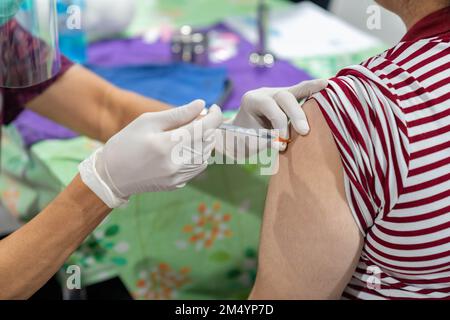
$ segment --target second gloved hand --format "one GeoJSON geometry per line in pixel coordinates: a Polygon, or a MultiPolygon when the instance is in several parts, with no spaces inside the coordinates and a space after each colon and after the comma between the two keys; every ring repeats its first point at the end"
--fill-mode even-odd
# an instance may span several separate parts
{"type": "MultiPolygon", "coordinates": [[[[294,86],[283,88],[263,88],[248,92],[244,95],[240,109],[237,115],[230,123],[236,126],[241,127],[258,130],[265,129],[277,129],[280,137],[286,140],[290,139],[289,130],[289,121],[299,134],[304,135],[308,134],[310,129],[308,123],[306,115],[299,104],[299,100],[308,98],[313,94],[326,88],[329,83],[325,80],[320,80],[305,81],[294,86]]],[[[246,149],[246,156],[254,154],[261,151],[261,147],[254,144],[250,146],[245,141],[245,137],[241,137],[222,131],[222,139],[218,139],[217,151],[223,154],[227,154],[230,158],[243,157],[233,149],[242,150],[246,149]],[[246,144],[246,148],[239,147],[238,144],[246,144]],[[237,144],[232,142],[237,140],[237,144]]],[[[277,142],[271,145],[280,151],[284,151],[287,147],[287,143],[277,142]]]]}
{"type": "Polygon", "coordinates": [[[206,169],[208,160],[215,145],[215,129],[223,123],[223,117],[219,107],[213,106],[205,117],[200,120],[196,120],[204,108],[205,102],[198,100],[186,106],[162,112],[144,114],[137,119],[109,140],[103,148],[99,150],[80,165],[80,174],[84,183],[111,208],[115,208],[125,203],[131,195],[147,192],[167,191],[182,187],[206,169]]]}

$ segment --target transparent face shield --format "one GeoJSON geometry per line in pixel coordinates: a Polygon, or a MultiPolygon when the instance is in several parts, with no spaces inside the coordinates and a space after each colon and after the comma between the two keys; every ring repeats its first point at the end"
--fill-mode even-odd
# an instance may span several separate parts
{"type": "Polygon", "coordinates": [[[61,67],[60,53],[58,46],[57,16],[56,7],[56,0],[0,0],[0,87],[7,88],[20,88],[29,87],[41,83],[54,77],[59,71],[61,67]]]}

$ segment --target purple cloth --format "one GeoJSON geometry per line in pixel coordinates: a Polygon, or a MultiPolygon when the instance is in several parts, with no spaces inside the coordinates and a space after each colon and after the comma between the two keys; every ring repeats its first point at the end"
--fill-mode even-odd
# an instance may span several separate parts
{"type": "MultiPolygon", "coordinates": [[[[223,106],[225,110],[231,110],[239,108],[242,96],[248,91],[264,87],[279,87],[290,86],[306,80],[311,80],[311,76],[305,72],[298,69],[288,62],[283,60],[278,60],[272,68],[256,68],[249,63],[249,57],[255,47],[243,39],[242,39],[239,46],[239,52],[237,56],[219,65],[228,68],[229,76],[234,85],[234,89],[227,103],[223,106]]],[[[230,31],[225,26],[219,25],[216,30],[223,31],[230,31]]]]}
{"type": "Polygon", "coordinates": [[[36,143],[44,140],[53,139],[69,139],[78,136],[76,133],[52,121],[33,112],[29,110],[25,110],[18,118],[14,123],[19,132],[23,138],[24,142],[26,146],[30,146],[36,143]]]}
{"type": "Polygon", "coordinates": [[[170,48],[169,44],[159,41],[153,44],[144,43],[141,38],[137,38],[133,39],[127,39],[111,40],[94,43],[89,46],[88,57],[88,63],[99,66],[114,66],[148,64],[148,63],[155,64],[168,64],[172,63],[170,48]]]}
{"type": "MultiPolygon", "coordinates": [[[[288,62],[281,60],[277,61],[273,68],[255,68],[249,64],[249,57],[255,47],[245,40],[240,38],[238,54],[233,58],[223,63],[213,65],[219,67],[224,67],[228,70],[229,76],[233,84],[233,90],[230,97],[224,106],[222,106],[224,110],[231,110],[238,109],[242,96],[247,92],[262,87],[278,87],[289,86],[305,80],[310,80],[312,77],[305,72],[298,69],[288,62]]],[[[131,39],[129,40],[114,40],[95,44],[90,47],[89,56],[90,63],[103,66],[116,66],[122,64],[167,63],[171,63],[171,57],[169,44],[160,42],[150,45],[145,43],[140,39],[131,39]]],[[[222,32],[232,32],[225,26],[220,24],[210,29],[222,32]]]]}
{"type": "MultiPolygon", "coordinates": [[[[241,38],[238,55],[223,63],[213,65],[217,67],[225,67],[233,84],[233,90],[227,102],[222,107],[226,110],[238,109],[241,98],[247,91],[263,87],[276,87],[289,86],[311,78],[308,74],[298,69],[286,61],[278,60],[273,68],[263,69],[252,67],[247,60],[254,47],[250,43],[241,38]]],[[[88,59],[90,64],[101,66],[113,66],[158,63],[164,64],[171,63],[170,47],[168,43],[158,42],[154,44],[146,44],[140,39],[122,39],[95,43],[90,46],[88,53],[88,59]]],[[[29,146],[37,142],[48,139],[66,139],[76,137],[75,133],[37,115],[27,110],[17,119],[15,123],[23,137],[26,145],[29,146]]],[[[231,32],[228,28],[220,24],[210,29],[225,32],[231,32]]]]}

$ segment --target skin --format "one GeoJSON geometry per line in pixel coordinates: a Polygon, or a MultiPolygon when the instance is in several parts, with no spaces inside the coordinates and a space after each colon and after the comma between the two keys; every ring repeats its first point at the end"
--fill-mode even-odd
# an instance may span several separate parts
{"type": "Polygon", "coordinates": [[[376,0],[377,3],[389,10],[400,16],[406,26],[408,30],[423,18],[432,13],[448,6],[450,6],[450,0],[428,0],[424,1],[416,0],[400,0],[396,1],[392,0],[376,0]]]}
{"type": "MultiPolygon", "coordinates": [[[[278,174],[272,177],[269,187],[262,229],[257,277],[250,299],[339,299],[346,287],[354,272],[361,253],[364,240],[351,213],[346,200],[343,183],[343,168],[337,148],[330,131],[315,100],[310,100],[303,106],[312,129],[307,137],[293,136],[293,140],[286,153],[280,156],[280,165],[278,174]]],[[[388,0],[377,1],[398,14],[409,28],[426,16],[446,6],[450,5],[449,1],[388,0]]]]}
{"type": "Polygon", "coordinates": [[[78,175],[73,181],[52,203],[33,220],[7,238],[0,242],[0,299],[28,299],[52,277],[71,254],[108,214],[112,211],[84,185],[78,175]]]}
{"type": "MultiPolygon", "coordinates": [[[[78,247],[82,242],[111,211],[77,176],[63,192],[42,212],[34,219],[17,231],[0,242],[0,299],[27,299],[47,282],[59,269],[66,260],[78,247]]],[[[117,88],[80,66],[75,66],[70,69],[53,85],[41,95],[31,102],[28,107],[38,113],[92,138],[105,142],[112,136],[141,114],[169,109],[167,105],[117,88]]]]}
{"type": "Polygon", "coordinates": [[[358,261],[362,247],[363,239],[352,217],[345,198],[342,168],[333,138],[316,102],[310,101],[305,106],[311,128],[310,134],[306,137],[295,136],[286,153],[280,156],[279,171],[271,180],[267,196],[260,246],[259,265],[256,282],[251,298],[260,300],[271,299],[338,299],[343,289],[349,281],[358,261]]]}

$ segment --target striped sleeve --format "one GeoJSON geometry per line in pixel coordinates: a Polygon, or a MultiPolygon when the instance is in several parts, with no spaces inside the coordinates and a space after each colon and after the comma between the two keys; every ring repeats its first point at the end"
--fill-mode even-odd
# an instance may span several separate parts
{"type": "Polygon", "coordinates": [[[392,209],[402,192],[403,186],[408,173],[408,147],[407,128],[394,98],[377,77],[363,66],[355,66],[344,70],[336,77],[331,79],[328,88],[313,96],[317,102],[331,130],[341,157],[344,169],[345,185],[348,204],[361,231],[364,236],[373,225],[375,220],[381,217],[392,209]]]}

